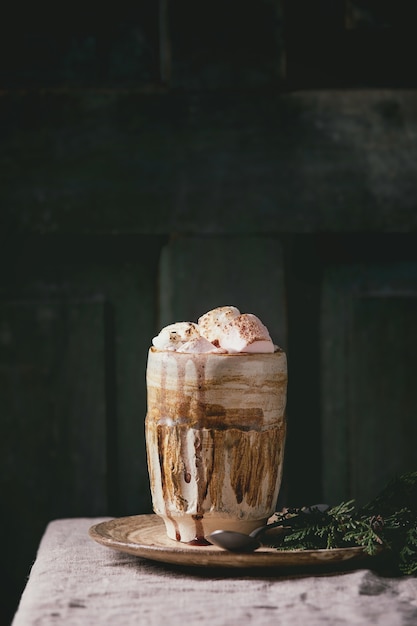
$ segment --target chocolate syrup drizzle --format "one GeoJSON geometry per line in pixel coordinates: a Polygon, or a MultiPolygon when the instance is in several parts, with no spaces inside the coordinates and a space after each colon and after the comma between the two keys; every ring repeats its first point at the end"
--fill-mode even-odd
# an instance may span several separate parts
{"type": "MultiPolygon", "coordinates": [[[[187,484],[191,483],[193,475],[197,474],[197,512],[191,516],[195,524],[195,538],[188,544],[195,545],[209,545],[204,536],[204,515],[203,504],[209,492],[212,501],[216,501],[221,495],[224,476],[224,454],[228,454],[231,461],[231,482],[238,504],[246,498],[249,505],[254,506],[261,500],[270,498],[272,507],[277,475],[271,476],[270,467],[278,466],[285,436],[285,423],[263,430],[263,409],[238,409],[234,411],[226,410],[220,405],[207,405],[205,390],[205,360],[198,356],[176,359],[178,385],[177,392],[166,388],[168,355],[164,355],[157,401],[159,415],[153,424],[156,430],[165,514],[174,526],[177,541],[182,541],[177,522],[170,512],[170,502],[174,502],[177,509],[182,510],[186,513],[188,504],[183,495],[182,481],[187,484]],[[186,376],[186,368],[190,361],[197,370],[198,384],[193,395],[183,393],[186,376]],[[187,436],[191,427],[195,432],[194,453],[194,467],[187,467],[187,436]],[[266,494],[257,487],[267,474],[269,482],[266,494]],[[205,463],[201,462],[204,445],[205,463]],[[259,481],[254,480],[254,474],[259,477],[259,481]]],[[[152,428],[149,415],[147,428],[152,428]]]]}

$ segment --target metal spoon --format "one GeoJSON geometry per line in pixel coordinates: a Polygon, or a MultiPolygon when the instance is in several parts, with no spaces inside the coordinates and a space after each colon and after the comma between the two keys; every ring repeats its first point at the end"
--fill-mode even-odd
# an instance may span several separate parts
{"type": "MultiPolygon", "coordinates": [[[[282,528],[294,526],[297,516],[286,518],[282,515],[280,519],[270,524],[264,525],[255,529],[250,534],[246,534],[235,531],[222,530],[220,529],[214,531],[206,537],[209,542],[228,551],[237,552],[252,552],[262,545],[259,538],[263,533],[273,528],[281,526],[282,528]]],[[[326,504],[317,504],[302,508],[300,514],[309,514],[313,512],[326,512],[330,507],[326,504]]]]}

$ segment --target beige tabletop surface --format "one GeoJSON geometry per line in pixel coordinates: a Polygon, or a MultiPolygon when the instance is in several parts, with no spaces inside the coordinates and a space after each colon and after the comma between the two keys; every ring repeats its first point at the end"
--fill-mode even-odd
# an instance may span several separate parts
{"type": "Polygon", "coordinates": [[[13,626],[80,625],[212,626],[255,625],[323,626],[354,625],[413,626],[417,624],[417,578],[389,576],[363,567],[340,572],[290,572],[278,570],[209,568],[189,567],[158,562],[109,548],[92,540],[88,533],[90,527],[106,519],[75,518],[52,521],[48,526],[40,544],[37,556],[13,622],[13,626]]]}

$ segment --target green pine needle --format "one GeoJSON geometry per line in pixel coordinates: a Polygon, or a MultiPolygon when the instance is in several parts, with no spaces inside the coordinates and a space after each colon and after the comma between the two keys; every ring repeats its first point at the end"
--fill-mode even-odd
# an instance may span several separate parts
{"type": "Polygon", "coordinates": [[[417,471],[397,477],[375,498],[362,508],[356,509],[353,500],[342,502],[324,512],[317,510],[304,514],[302,508],[292,508],[282,515],[283,525],[288,527],[277,548],[283,550],[292,550],[327,549],[360,546],[368,555],[374,555],[382,548],[388,550],[392,558],[393,565],[398,573],[406,575],[417,575],[417,471]]]}

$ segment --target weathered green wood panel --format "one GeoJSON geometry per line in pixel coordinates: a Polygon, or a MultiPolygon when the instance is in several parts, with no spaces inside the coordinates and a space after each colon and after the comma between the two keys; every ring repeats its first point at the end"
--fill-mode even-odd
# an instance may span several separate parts
{"type": "Polygon", "coordinates": [[[285,75],[284,15],[283,0],[258,0],[256,7],[249,0],[213,0],[208,3],[196,3],[191,0],[180,0],[169,2],[164,1],[160,5],[167,5],[167,37],[164,43],[169,46],[171,70],[169,83],[174,87],[191,90],[223,89],[227,90],[238,89],[270,88],[282,85],[285,75]]]}
{"type": "Polygon", "coordinates": [[[315,238],[307,235],[300,235],[285,238],[285,279],[287,303],[288,347],[288,428],[286,448],[285,473],[289,494],[283,504],[293,506],[302,505],[306,502],[318,502],[322,500],[321,464],[322,460],[320,422],[320,351],[318,331],[320,324],[320,308],[321,268],[317,252],[315,238]]]}
{"type": "Polygon", "coordinates": [[[157,323],[157,271],[160,248],[160,244],[157,240],[154,246],[138,244],[137,260],[110,267],[91,268],[86,277],[80,279],[80,283],[91,289],[93,284],[100,286],[112,308],[112,334],[109,339],[113,342],[114,358],[114,370],[108,374],[114,376],[114,396],[111,400],[114,405],[113,421],[107,424],[114,442],[109,457],[109,469],[112,479],[113,498],[109,510],[112,515],[124,515],[151,512],[149,484],[145,450],[144,423],[146,412],[146,370],[147,354],[157,323]]]}
{"type": "Polygon", "coordinates": [[[145,374],[147,351],[156,327],[156,280],[159,257],[163,239],[157,237],[87,238],[73,236],[13,239],[1,248],[0,289],[0,408],[2,431],[0,442],[0,483],[4,515],[1,523],[4,536],[18,536],[20,541],[5,545],[5,558],[9,565],[7,585],[15,602],[24,583],[46,524],[53,518],[70,516],[121,515],[151,512],[144,437],[146,394],[145,374]]]}
{"type": "Polygon", "coordinates": [[[417,225],[417,91],[339,91],[299,92],[262,98],[252,92],[243,98],[235,94],[210,95],[177,93],[154,95],[115,91],[77,91],[0,93],[0,201],[3,231],[50,233],[167,233],[171,232],[244,234],[280,232],[415,232],[417,225]]]}
{"type": "Polygon", "coordinates": [[[149,484],[146,460],[144,434],[144,421],[146,413],[146,383],[145,378],[147,354],[156,325],[156,276],[160,248],[157,244],[153,250],[149,244],[138,249],[137,259],[127,263],[91,264],[69,275],[73,288],[82,292],[101,293],[105,299],[108,324],[106,339],[109,356],[105,363],[107,376],[106,396],[108,404],[107,425],[109,440],[107,451],[110,497],[108,512],[114,515],[124,515],[151,511],[149,484]]]}
{"type": "Polygon", "coordinates": [[[71,300],[67,303],[39,300],[20,303],[6,303],[1,306],[2,409],[4,434],[8,442],[3,442],[7,468],[1,476],[8,481],[14,478],[23,479],[27,498],[34,499],[32,503],[18,497],[22,494],[17,485],[8,491],[18,509],[22,506],[21,514],[38,507],[47,509],[49,519],[60,510],[79,514],[86,508],[97,514],[107,509],[106,454],[105,360],[103,303],[91,301],[79,302],[71,300]],[[27,470],[21,474],[15,471],[22,468],[27,470]]]}
{"type": "Polygon", "coordinates": [[[90,86],[100,84],[125,86],[133,84],[142,87],[159,82],[158,51],[158,0],[148,0],[136,2],[132,0],[120,0],[117,4],[102,4],[99,8],[96,2],[73,2],[69,7],[62,7],[51,3],[27,4],[22,15],[22,8],[14,4],[4,5],[0,29],[0,86],[5,87],[30,88],[63,85],[90,86]]]}
{"type": "Polygon", "coordinates": [[[370,498],[396,473],[416,469],[417,430],[415,424],[415,409],[417,400],[414,357],[417,346],[415,323],[417,311],[417,266],[415,262],[399,263],[356,265],[327,268],[324,276],[321,330],[323,477],[324,498],[332,502],[348,498],[355,498],[362,502],[370,498]]]}
{"type": "Polygon", "coordinates": [[[350,480],[352,492],[362,502],[382,489],[387,482],[399,472],[414,471],[417,465],[417,393],[415,359],[417,351],[417,283],[414,293],[406,293],[395,296],[383,294],[354,299],[350,347],[349,370],[355,375],[350,385],[349,406],[351,417],[350,456],[350,480]]]}
{"type": "Polygon", "coordinates": [[[280,86],[285,76],[285,88],[309,88],[345,86],[392,87],[416,85],[414,62],[417,52],[413,28],[415,6],[412,0],[370,2],[366,0],[259,0],[255,5],[248,0],[217,0],[197,4],[191,0],[141,0],[124,0],[110,6],[101,5],[99,12],[94,3],[73,2],[70,10],[63,12],[52,4],[27,5],[23,20],[20,7],[11,3],[5,6],[0,27],[0,85],[9,87],[110,85],[154,90],[167,85],[191,90],[224,89],[262,89],[280,86]]]}
{"type": "Polygon", "coordinates": [[[5,303],[0,306],[0,402],[2,421],[0,486],[2,497],[2,534],[8,538],[3,547],[3,556],[8,565],[7,583],[14,594],[23,585],[41,536],[48,522],[57,517],[101,514],[107,510],[107,492],[104,318],[102,301],[54,301],[44,300],[5,303]]]}

